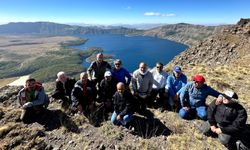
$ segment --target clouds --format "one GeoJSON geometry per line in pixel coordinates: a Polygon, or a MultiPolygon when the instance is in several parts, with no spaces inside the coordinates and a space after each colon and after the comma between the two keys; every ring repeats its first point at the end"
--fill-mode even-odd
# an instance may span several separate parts
{"type": "Polygon", "coordinates": [[[152,12],[146,12],[145,11],[144,16],[154,16],[167,17],[175,17],[176,15],[177,14],[169,13],[170,14],[166,13],[152,12]]]}

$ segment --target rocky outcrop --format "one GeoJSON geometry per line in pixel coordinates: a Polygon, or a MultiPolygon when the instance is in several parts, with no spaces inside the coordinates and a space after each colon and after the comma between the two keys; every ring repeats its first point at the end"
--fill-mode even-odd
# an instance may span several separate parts
{"type": "Polygon", "coordinates": [[[16,99],[17,101],[17,96],[18,92],[22,89],[20,88],[24,88],[21,86],[3,86],[5,87],[0,88],[0,103],[2,103],[6,105],[8,102],[8,105],[12,103],[15,103],[16,99]]]}
{"type": "Polygon", "coordinates": [[[234,26],[232,26],[225,29],[222,32],[209,37],[198,44],[197,45],[190,48],[183,52],[179,55],[174,58],[170,63],[174,64],[183,65],[181,66],[188,64],[207,64],[212,66],[213,65],[220,65],[233,63],[237,63],[243,65],[249,65],[249,63],[246,63],[246,60],[250,60],[249,52],[250,50],[250,19],[242,19],[234,26]]]}

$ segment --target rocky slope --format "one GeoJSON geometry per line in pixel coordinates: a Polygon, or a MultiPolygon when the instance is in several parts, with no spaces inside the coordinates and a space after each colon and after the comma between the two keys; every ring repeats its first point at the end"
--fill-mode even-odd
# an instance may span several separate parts
{"type": "Polygon", "coordinates": [[[200,134],[198,129],[201,123],[201,120],[197,120],[189,121],[180,119],[176,113],[172,112],[167,112],[161,113],[157,110],[151,108],[148,112],[155,116],[148,119],[137,114],[133,123],[134,130],[130,130],[122,127],[113,126],[110,121],[103,121],[100,127],[95,127],[91,125],[88,119],[82,115],[78,114],[74,115],[70,115],[59,109],[59,104],[53,101],[44,115],[38,118],[36,122],[29,124],[22,123],[19,119],[21,110],[16,103],[16,94],[21,87],[10,87],[8,86],[0,89],[0,141],[1,139],[0,149],[3,150],[13,149],[20,150],[30,149],[53,150],[63,149],[68,150],[95,149],[103,150],[106,149],[129,149],[133,150],[148,149],[197,149],[214,149],[215,147],[218,149],[225,149],[217,140],[200,134]]]}
{"type": "MultiPolygon", "coordinates": [[[[166,111],[162,113],[156,109],[149,109],[148,113],[152,115],[149,119],[137,114],[133,123],[134,130],[130,130],[122,127],[112,126],[109,120],[101,122],[100,127],[93,126],[87,118],[80,114],[72,115],[60,110],[60,105],[56,102],[51,102],[48,109],[45,114],[34,123],[28,124],[24,124],[19,120],[21,109],[16,103],[16,94],[21,87],[14,87],[6,86],[0,89],[0,149],[8,150],[9,149],[43,149],[52,150],[63,149],[68,150],[77,149],[130,149],[134,150],[145,149],[168,149],[172,150],[181,149],[189,149],[200,150],[215,149],[222,150],[226,149],[216,139],[202,135],[198,129],[203,121],[195,119],[190,121],[179,118],[177,113],[166,111]]],[[[238,93],[240,102],[246,109],[248,113],[248,118],[247,122],[250,130],[250,101],[249,102],[250,93],[250,71],[248,51],[249,51],[249,24],[250,20],[241,20],[237,25],[223,30],[223,34],[213,35],[196,46],[184,52],[167,65],[165,69],[170,73],[172,66],[177,64],[182,66],[184,72],[190,80],[194,74],[201,74],[205,76],[207,84],[222,92],[224,89],[233,89],[238,93]],[[228,58],[223,61],[219,61],[223,58],[228,58]]],[[[51,85],[45,85],[45,89],[51,89],[51,85]]],[[[209,96],[208,103],[213,99],[209,96]]],[[[250,131],[245,132],[250,135],[250,131]]]]}
{"type": "Polygon", "coordinates": [[[197,45],[190,48],[174,58],[171,63],[176,64],[182,65],[189,64],[198,64],[205,63],[203,64],[213,65],[234,64],[236,63],[240,65],[244,65],[249,66],[250,54],[250,19],[241,19],[237,24],[231,27],[226,28],[220,33],[214,35],[198,43],[197,45]]]}

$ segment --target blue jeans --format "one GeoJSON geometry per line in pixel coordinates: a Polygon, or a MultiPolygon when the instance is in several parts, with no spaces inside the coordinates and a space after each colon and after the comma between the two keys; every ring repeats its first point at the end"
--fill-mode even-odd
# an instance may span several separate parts
{"type": "Polygon", "coordinates": [[[133,117],[133,113],[130,113],[124,116],[123,115],[123,120],[119,121],[117,119],[117,113],[114,111],[111,118],[111,122],[115,125],[121,125],[125,126],[127,123],[131,121],[133,117]]]}
{"type": "Polygon", "coordinates": [[[189,111],[184,110],[186,109],[181,108],[179,112],[179,116],[184,119],[189,119],[195,117],[195,115],[196,115],[203,120],[206,120],[207,118],[207,114],[206,107],[204,106],[199,106],[201,107],[192,108],[191,107],[189,111]]]}

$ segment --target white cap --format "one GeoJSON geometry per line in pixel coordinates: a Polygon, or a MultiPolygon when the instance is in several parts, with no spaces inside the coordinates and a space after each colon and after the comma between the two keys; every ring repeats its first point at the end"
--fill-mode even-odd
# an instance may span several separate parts
{"type": "Polygon", "coordinates": [[[110,71],[106,71],[104,75],[104,77],[111,76],[112,76],[111,72],[110,71]]]}
{"type": "Polygon", "coordinates": [[[231,91],[225,91],[224,94],[230,98],[233,99],[238,99],[238,96],[235,92],[231,91]]]}

